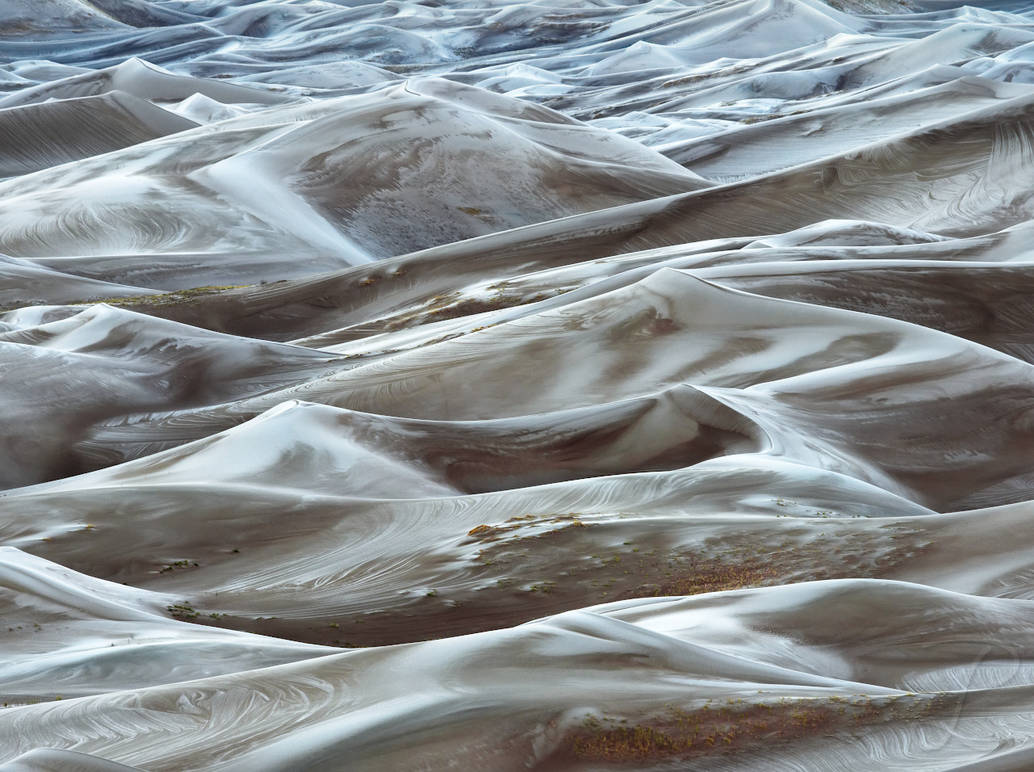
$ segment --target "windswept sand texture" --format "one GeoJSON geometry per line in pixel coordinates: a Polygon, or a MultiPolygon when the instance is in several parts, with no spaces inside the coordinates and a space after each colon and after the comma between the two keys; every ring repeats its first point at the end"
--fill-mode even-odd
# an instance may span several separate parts
{"type": "Polygon", "coordinates": [[[950,0],[578,0],[573,2],[289,0],[0,0],[0,771],[157,771],[718,770],[1026,770],[1034,768],[1034,4],[1004,0],[959,7],[950,0]]]}

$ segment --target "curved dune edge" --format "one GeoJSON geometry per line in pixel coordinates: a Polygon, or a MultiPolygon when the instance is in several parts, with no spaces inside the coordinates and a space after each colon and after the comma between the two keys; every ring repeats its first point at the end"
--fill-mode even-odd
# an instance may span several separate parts
{"type": "Polygon", "coordinates": [[[158,769],[176,766],[240,769],[256,763],[272,768],[329,763],[344,756],[362,769],[396,763],[416,747],[430,759],[480,759],[498,768],[590,766],[594,763],[719,763],[732,768],[775,747],[789,758],[842,749],[855,731],[870,731],[876,739],[945,758],[977,758],[991,749],[988,727],[1024,729],[1030,688],[1017,683],[1030,633],[1030,601],[993,599],[941,591],[909,583],[863,580],[839,580],[686,598],[642,599],[561,614],[506,630],[402,646],[312,657],[299,662],[192,681],[19,707],[0,714],[0,736],[17,748],[52,745],[80,722],[104,721],[106,736],[75,744],[77,749],[106,760],[158,769]],[[981,637],[1008,623],[1015,648],[988,649],[981,637]],[[844,632],[875,613],[888,615],[860,638],[844,632]],[[917,638],[912,627],[936,619],[941,633],[917,638]],[[564,687],[548,689],[521,676],[532,671],[564,687]],[[469,690],[483,695],[471,711],[469,690]],[[268,744],[270,723],[280,738],[268,744]]]}

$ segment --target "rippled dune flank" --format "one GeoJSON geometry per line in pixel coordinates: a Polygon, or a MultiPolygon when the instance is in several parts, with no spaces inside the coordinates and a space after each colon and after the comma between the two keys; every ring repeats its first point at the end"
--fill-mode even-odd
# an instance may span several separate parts
{"type": "Polygon", "coordinates": [[[966,7],[949,0],[609,0],[365,2],[361,0],[0,0],[0,770],[492,770],[1027,770],[1034,766],[1034,4],[1001,0],[966,7]]]}

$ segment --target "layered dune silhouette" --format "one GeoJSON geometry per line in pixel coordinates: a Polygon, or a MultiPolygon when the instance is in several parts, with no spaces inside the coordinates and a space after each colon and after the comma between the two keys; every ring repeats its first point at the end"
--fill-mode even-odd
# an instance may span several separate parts
{"type": "Polygon", "coordinates": [[[0,0],[0,770],[1022,770],[1034,765],[1034,156],[1034,7],[1011,0],[964,7],[946,0],[593,0],[559,3],[0,0]]]}

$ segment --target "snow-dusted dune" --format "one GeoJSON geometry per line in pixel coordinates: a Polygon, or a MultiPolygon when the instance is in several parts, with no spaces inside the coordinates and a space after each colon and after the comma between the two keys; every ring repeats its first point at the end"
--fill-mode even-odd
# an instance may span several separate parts
{"type": "Polygon", "coordinates": [[[436,2],[337,0],[0,0],[0,770],[1022,770],[1034,762],[1034,5],[1012,0],[965,6],[945,0],[607,0],[436,2]]]}

